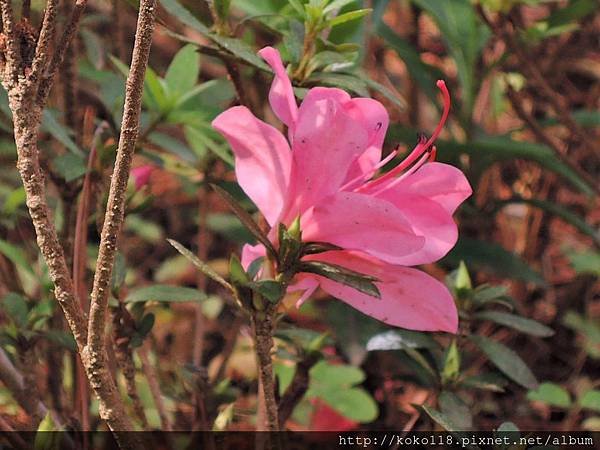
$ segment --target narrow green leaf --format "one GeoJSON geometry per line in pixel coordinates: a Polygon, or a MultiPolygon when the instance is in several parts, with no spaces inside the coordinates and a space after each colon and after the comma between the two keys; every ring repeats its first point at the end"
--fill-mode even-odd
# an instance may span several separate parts
{"type": "Polygon", "coordinates": [[[553,335],[554,331],[550,328],[536,321],[513,314],[496,311],[483,311],[474,314],[473,317],[482,320],[489,320],[496,323],[519,331],[533,336],[542,337],[548,337],[553,335]]]}
{"type": "Polygon", "coordinates": [[[506,376],[522,386],[529,389],[536,389],[538,385],[537,380],[529,368],[515,352],[502,344],[482,336],[473,335],[468,337],[489,359],[495,366],[503,372],[506,376]]]}
{"type": "Polygon", "coordinates": [[[240,206],[238,202],[226,191],[222,188],[212,183],[211,186],[227,204],[235,215],[238,217],[243,224],[272,255],[278,255],[272,244],[264,232],[260,228],[248,212],[240,206]]]}
{"type": "Polygon", "coordinates": [[[364,17],[373,10],[369,8],[367,9],[361,9],[348,12],[337,16],[331,19],[326,22],[326,26],[332,28],[341,24],[364,17]]]}
{"type": "Polygon", "coordinates": [[[167,285],[159,284],[155,284],[137,289],[129,293],[125,300],[126,303],[135,303],[153,301],[170,303],[187,302],[196,302],[204,300],[207,297],[205,293],[196,289],[185,287],[167,285]]]}
{"type": "Polygon", "coordinates": [[[298,271],[317,274],[351,287],[361,292],[379,299],[381,295],[377,287],[374,283],[377,279],[371,276],[359,273],[340,266],[319,261],[308,261],[300,264],[298,271]]]}
{"type": "Polygon", "coordinates": [[[201,261],[199,258],[177,241],[170,239],[166,240],[179,252],[185,257],[193,263],[196,267],[208,277],[213,280],[220,284],[232,293],[237,299],[237,293],[234,287],[213,270],[209,265],[201,261]]]}
{"type": "Polygon", "coordinates": [[[470,388],[485,390],[495,392],[504,392],[504,389],[508,383],[508,380],[496,373],[485,373],[477,375],[471,376],[464,379],[460,382],[460,385],[465,387],[470,388]]]}

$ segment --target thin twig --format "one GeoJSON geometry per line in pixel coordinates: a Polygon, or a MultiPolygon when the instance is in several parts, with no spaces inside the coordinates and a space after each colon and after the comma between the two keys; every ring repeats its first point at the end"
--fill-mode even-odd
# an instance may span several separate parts
{"type": "Polygon", "coordinates": [[[3,79],[7,89],[15,86],[20,76],[19,69],[21,65],[21,61],[19,45],[16,35],[12,9],[11,0],[0,0],[0,6],[2,17],[2,21],[3,33],[6,39],[7,47],[5,54],[6,64],[4,70],[4,75],[3,79]]]}
{"type": "MultiPolygon", "coordinates": [[[[112,430],[132,430],[131,423],[125,412],[113,379],[108,369],[104,336],[110,283],[124,214],[127,184],[138,133],[144,79],[150,51],[155,21],[156,0],[142,0],[140,5],[130,72],[127,79],[123,117],[114,171],[112,176],[95,273],[91,297],[87,344],[82,355],[91,385],[100,398],[100,415],[106,420],[112,430]]],[[[124,433],[123,438],[128,440],[127,444],[138,445],[137,438],[131,433],[124,433]]]]}
{"type": "Polygon", "coordinates": [[[45,11],[42,26],[35,50],[35,56],[32,63],[31,72],[26,81],[36,90],[40,80],[40,76],[43,72],[49,57],[50,49],[54,37],[59,1],[57,0],[48,0],[45,11]]]}
{"type": "Polygon", "coordinates": [[[280,428],[278,416],[278,409],[275,394],[275,386],[271,352],[273,348],[273,334],[275,326],[275,307],[271,304],[266,306],[265,311],[255,311],[252,315],[252,326],[259,373],[259,381],[262,387],[266,419],[266,430],[262,430],[262,425],[258,423],[257,431],[279,431],[280,428]]]}
{"type": "Polygon", "coordinates": [[[104,347],[103,337],[108,303],[109,288],[119,237],[124,216],[127,184],[138,133],[144,78],[150,52],[156,7],[156,0],[142,0],[140,7],[130,73],[127,79],[124,110],[116,161],[111,183],[99,250],[91,297],[88,340],[87,344],[89,356],[103,353],[104,347]]]}
{"type": "Polygon", "coordinates": [[[36,101],[38,105],[44,105],[46,101],[58,70],[61,67],[67,50],[72,43],[77,31],[88,0],[76,0],[71,16],[63,31],[62,36],[56,48],[48,67],[39,84],[36,101]]]}

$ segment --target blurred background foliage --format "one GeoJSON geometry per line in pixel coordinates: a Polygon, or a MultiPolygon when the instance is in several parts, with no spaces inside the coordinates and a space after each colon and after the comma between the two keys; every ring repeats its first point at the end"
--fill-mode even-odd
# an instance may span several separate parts
{"type": "MultiPolygon", "coordinates": [[[[271,72],[255,51],[268,44],[280,49],[299,98],[313,85],[337,86],[357,96],[371,96],[386,104],[392,120],[384,151],[412,149],[420,132],[431,132],[441,111],[434,81],[445,79],[454,98],[450,119],[438,143],[437,158],[465,170],[475,192],[458,213],[460,242],[440,263],[423,268],[449,284],[461,315],[461,333],[455,337],[392,329],[320,294],[297,311],[290,297],[278,329],[275,366],[288,429],[341,429],[467,430],[517,426],[525,429],[600,430],[600,218],[598,204],[600,157],[600,15],[597,0],[218,0],[203,2],[163,0],[144,89],[142,126],[134,165],[150,175],[132,180],[121,251],[113,279],[111,337],[116,355],[111,364],[140,428],[252,429],[256,404],[256,370],[247,321],[220,285],[208,280],[165,241],[177,238],[220,276],[227,276],[229,255],[254,238],[207,186],[214,182],[228,191],[252,214],[256,209],[234,181],[232,152],[209,124],[226,107],[241,102],[272,123],[276,123],[266,101],[271,72]]],[[[44,118],[40,146],[56,220],[78,284],[85,294],[92,274],[110,172],[114,159],[137,5],[132,0],[90,3],[75,49],[70,52],[44,118]]],[[[98,427],[97,405],[87,392],[44,265],[37,250],[15,164],[15,151],[6,94],[0,96],[0,274],[2,358],[17,368],[40,398],[72,427],[98,427]]],[[[26,415],[5,383],[0,389],[0,414],[13,429],[36,428],[36,419],[26,415]]],[[[31,21],[36,24],[44,4],[33,1],[31,21]]]]}

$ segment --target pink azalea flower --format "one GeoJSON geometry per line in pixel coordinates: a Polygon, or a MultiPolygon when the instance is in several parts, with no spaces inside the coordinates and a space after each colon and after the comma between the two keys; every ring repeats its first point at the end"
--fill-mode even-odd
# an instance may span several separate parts
{"type": "Polygon", "coordinates": [[[154,168],[151,164],[139,166],[131,169],[131,176],[134,181],[135,191],[139,190],[148,183],[152,172],[153,172],[154,168]]]}
{"type": "MultiPolygon", "coordinates": [[[[373,178],[378,169],[395,156],[395,152],[381,162],[381,150],[389,120],[386,110],[378,101],[368,98],[352,98],[341,89],[316,87],[309,90],[299,107],[296,102],[291,84],[277,50],[267,47],[258,52],[276,73],[268,97],[274,113],[288,127],[288,139],[274,127],[256,118],[246,107],[238,106],[226,110],[213,121],[213,125],[228,141],[235,155],[235,171],[240,185],[257,206],[272,228],[272,239],[279,222],[289,226],[295,218],[300,217],[303,240],[331,243],[344,249],[304,257],[304,260],[317,260],[335,264],[376,277],[381,299],[375,298],[321,276],[307,273],[298,273],[287,291],[304,290],[299,305],[319,287],[366,314],[388,324],[415,330],[457,332],[457,312],[452,296],[442,283],[423,272],[408,266],[431,263],[443,257],[456,243],[458,232],[451,214],[472,192],[463,172],[452,166],[435,162],[433,142],[439,133],[448,114],[450,99],[444,82],[437,82],[444,96],[444,114],[430,140],[423,138],[405,160],[380,178],[373,178]]],[[[265,253],[265,247],[245,245],[242,256],[244,266],[265,253]]]]}

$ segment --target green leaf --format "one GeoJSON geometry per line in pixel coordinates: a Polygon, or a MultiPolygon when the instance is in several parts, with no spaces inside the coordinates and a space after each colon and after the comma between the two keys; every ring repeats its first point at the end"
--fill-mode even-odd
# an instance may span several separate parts
{"type": "Polygon", "coordinates": [[[337,265],[318,261],[308,261],[306,262],[301,262],[298,268],[299,272],[313,273],[343,284],[358,290],[358,291],[379,299],[381,295],[378,289],[374,282],[378,280],[371,276],[359,273],[337,265]]]}
{"type": "Polygon", "coordinates": [[[442,383],[447,384],[453,382],[457,380],[460,374],[460,370],[461,360],[459,351],[455,339],[446,350],[444,354],[441,375],[442,383]]]}
{"type": "Polygon", "coordinates": [[[469,0],[455,0],[448,2],[436,0],[411,0],[418,6],[426,11],[434,20],[441,33],[456,66],[462,90],[462,104],[460,114],[464,122],[471,120],[470,119],[478,86],[478,79],[476,75],[476,67],[480,51],[485,45],[490,35],[489,30],[479,23],[474,7],[469,0]]]}
{"type": "Polygon", "coordinates": [[[208,277],[213,280],[220,284],[232,293],[237,299],[237,292],[234,287],[213,270],[209,265],[201,261],[199,258],[177,241],[170,239],[166,240],[179,252],[190,261],[202,272],[208,277]]]}
{"type": "Polygon", "coordinates": [[[146,337],[154,325],[155,321],[155,316],[152,312],[144,315],[137,325],[137,332],[142,336],[146,337]]]}
{"type": "Polygon", "coordinates": [[[165,82],[167,86],[170,97],[178,99],[184,94],[192,90],[197,83],[200,67],[200,58],[196,46],[189,44],[181,48],[174,57],[169,66],[165,75],[165,82]]]}
{"type": "Polygon", "coordinates": [[[234,285],[238,285],[243,286],[247,284],[251,279],[244,269],[237,255],[232,254],[230,258],[229,269],[229,277],[231,281],[234,285]]]}
{"type": "Polygon", "coordinates": [[[459,425],[453,422],[451,418],[445,414],[431,407],[424,405],[414,405],[419,409],[424,412],[433,420],[443,428],[447,431],[460,431],[461,429],[459,425]]]}
{"type": "Polygon", "coordinates": [[[225,36],[221,36],[212,32],[202,23],[191,14],[188,10],[175,0],[161,0],[161,4],[166,11],[174,16],[186,25],[199,32],[208,38],[221,48],[234,55],[241,60],[251,65],[264,71],[270,72],[270,68],[261,58],[257,56],[255,50],[241,40],[225,36]]]}
{"type": "Polygon", "coordinates": [[[77,345],[71,333],[57,330],[48,330],[43,333],[46,339],[53,343],[62,347],[72,352],[77,352],[77,345]]]}
{"type": "Polygon", "coordinates": [[[215,12],[216,10],[217,15],[222,21],[226,21],[228,17],[231,3],[231,0],[213,0],[214,2],[215,12]]]}
{"type": "Polygon", "coordinates": [[[354,421],[362,423],[369,423],[376,419],[378,415],[378,408],[376,403],[370,394],[362,388],[353,387],[351,388],[332,390],[321,392],[319,397],[324,401],[332,408],[347,418],[354,421]]]}
{"type": "Polygon", "coordinates": [[[229,193],[222,188],[212,183],[211,186],[227,204],[235,215],[239,218],[242,223],[271,254],[275,256],[278,254],[267,236],[260,228],[248,212],[242,207],[239,204],[229,193]]]}
{"type": "Polygon", "coordinates": [[[496,373],[484,373],[477,375],[471,376],[464,379],[460,382],[460,385],[465,387],[470,388],[485,390],[495,392],[504,392],[504,389],[508,383],[506,379],[500,375],[496,373]]]}
{"type": "Polygon", "coordinates": [[[185,8],[181,4],[175,0],[160,0],[161,6],[170,14],[176,17],[180,21],[184,24],[197,31],[203,34],[208,34],[210,30],[206,26],[197,19],[185,8]]]}
{"type": "Polygon", "coordinates": [[[17,327],[23,329],[27,326],[28,320],[28,314],[29,310],[26,299],[22,296],[13,292],[8,292],[3,298],[1,304],[2,308],[13,321],[17,327]]]}
{"type": "Polygon", "coordinates": [[[20,187],[13,190],[6,197],[2,209],[3,214],[10,217],[14,215],[19,208],[25,204],[26,200],[26,196],[25,191],[23,187],[20,187]]]}
{"type": "Polygon", "coordinates": [[[348,12],[344,13],[326,21],[325,27],[330,27],[332,28],[341,24],[364,17],[373,10],[369,8],[367,9],[361,9],[348,12]]]}
{"type": "Polygon", "coordinates": [[[467,267],[463,261],[461,261],[458,268],[455,281],[455,288],[459,291],[470,291],[472,288],[472,284],[470,276],[467,267]]]}
{"type": "Polygon", "coordinates": [[[61,177],[67,182],[73,181],[83,176],[87,172],[86,162],[83,156],[73,153],[66,153],[55,158],[53,162],[56,170],[61,177]]]}
{"type": "Polygon", "coordinates": [[[307,82],[316,85],[323,85],[342,88],[342,89],[353,93],[362,97],[369,97],[369,93],[367,87],[367,83],[363,80],[353,75],[348,74],[320,72],[318,73],[313,73],[307,82]]]}
{"type": "Polygon", "coordinates": [[[472,415],[468,407],[458,396],[451,392],[447,391],[442,391],[439,396],[438,399],[439,406],[442,414],[446,417],[462,431],[472,430],[473,425],[473,420],[472,415]]]}
{"type": "Polygon", "coordinates": [[[365,374],[360,368],[349,365],[335,364],[331,364],[326,361],[321,361],[311,368],[310,373],[311,379],[313,379],[316,383],[325,385],[321,388],[326,389],[336,386],[352,386],[362,383],[365,379],[365,374]]]}
{"type": "Polygon", "coordinates": [[[137,289],[129,293],[125,300],[126,303],[135,303],[153,301],[170,303],[187,302],[198,302],[206,299],[206,294],[194,288],[157,284],[137,289]]]}
{"type": "Polygon", "coordinates": [[[571,265],[578,274],[583,274],[588,273],[600,277],[600,252],[596,252],[589,250],[591,251],[578,252],[570,251],[566,253],[571,265]]]}
{"type": "Polygon", "coordinates": [[[580,397],[579,402],[582,408],[584,408],[598,412],[600,412],[600,390],[592,389],[587,391],[580,397]]]}
{"type": "Polygon", "coordinates": [[[193,126],[187,126],[184,128],[186,139],[191,147],[196,150],[196,154],[200,150],[204,153],[206,148],[215,155],[220,158],[230,166],[234,167],[234,159],[232,154],[227,147],[216,143],[201,129],[193,126]]]}
{"type": "Polygon", "coordinates": [[[269,301],[273,303],[280,301],[283,297],[285,293],[285,286],[280,282],[273,280],[261,280],[259,281],[246,283],[246,286],[253,290],[257,292],[269,301]]]}
{"type": "Polygon", "coordinates": [[[572,402],[569,392],[559,385],[551,382],[542,382],[536,390],[532,390],[527,393],[527,399],[531,401],[537,401],[545,403],[549,405],[564,408],[569,408],[572,402]]]}
{"type": "MultiPolygon", "coordinates": [[[[497,285],[499,286],[492,286],[483,284],[477,287],[473,292],[472,299],[474,303],[480,306],[490,303],[499,303],[504,305],[508,304],[506,298],[508,290],[505,286],[497,285]]],[[[507,305],[511,308],[510,304],[507,305]]]]}
{"type": "Polygon", "coordinates": [[[500,343],[481,336],[473,335],[468,337],[489,359],[495,366],[503,372],[506,376],[522,386],[529,389],[536,389],[538,385],[536,378],[528,367],[518,355],[512,350],[500,343]]]}
{"type": "Polygon", "coordinates": [[[439,344],[428,334],[409,330],[398,329],[384,332],[375,335],[368,340],[366,347],[366,351],[379,351],[400,350],[424,348],[435,349],[439,348],[439,344]]]}
{"type": "Polygon", "coordinates": [[[451,265],[457,265],[463,259],[468,266],[477,268],[509,278],[515,279],[544,286],[545,282],[539,273],[530,268],[528,264],[517,255],[506,250],[498,244],[488,242],[464,237],[460,237],[454,249],[443,259],[445,263],[451,265]]]}
{"type": "Polygon", "coordinates": [[[595,359],[600,359],[600,323],[591,319],[582,316],[572,311],[568,311],[563,318],[563,323],[568,327],[578,332],[583,338],[584,347],[588,354],[590,356],[595,359]]]}
{"type": "Polygon", "coordinates": [[[489,320],[496,323],[519,331],[533,336],[542,337],[548,337],[553,335],[554,331],[550,328],[536,321],[513,314],[496,311],[482,311],[473,315],[473,317],[482,320],[489,320]]]}
{"type": "Polygon", "coordinates": [[[255,241],[253,236],[234,214],[222,213],[214,213],[207,216],[207,228],[211,231],[220,235],[237,244],[242,244],[255,241]]]}
{"type": "Polygon", "coordinates": [[[69,150],[78,155],[83,155],[83,153],[71,138],[72,131],[60,124],[54,115],[57,115],[53,111],[46,109],[43,113],[43,118],[41,127],[45,131],[49,133],[69,150]]]}
{"type": "Polygon", "coordinates": [[[330,364],[325,361],[320,361],[310,369],[310,387],[306,394],[308,398],[318,397],[324,401],[331,407],[349,419],[364,423],[370,422],[376,418],[378,414],[377,405],[369,394],[364,390],[354,386],[364,381],[365,375],[363,371],[357,367],[346,365],[336,365],[330,364]]]}
{"type": "Polygon", "coordinates": [[[30,274],[34,275],[32,267],[27,260],[25,253],[22,249],[4,240],[0,239],[0,252],[6,257],[14,264],[19,267],[25,270],[30,274]]]}

